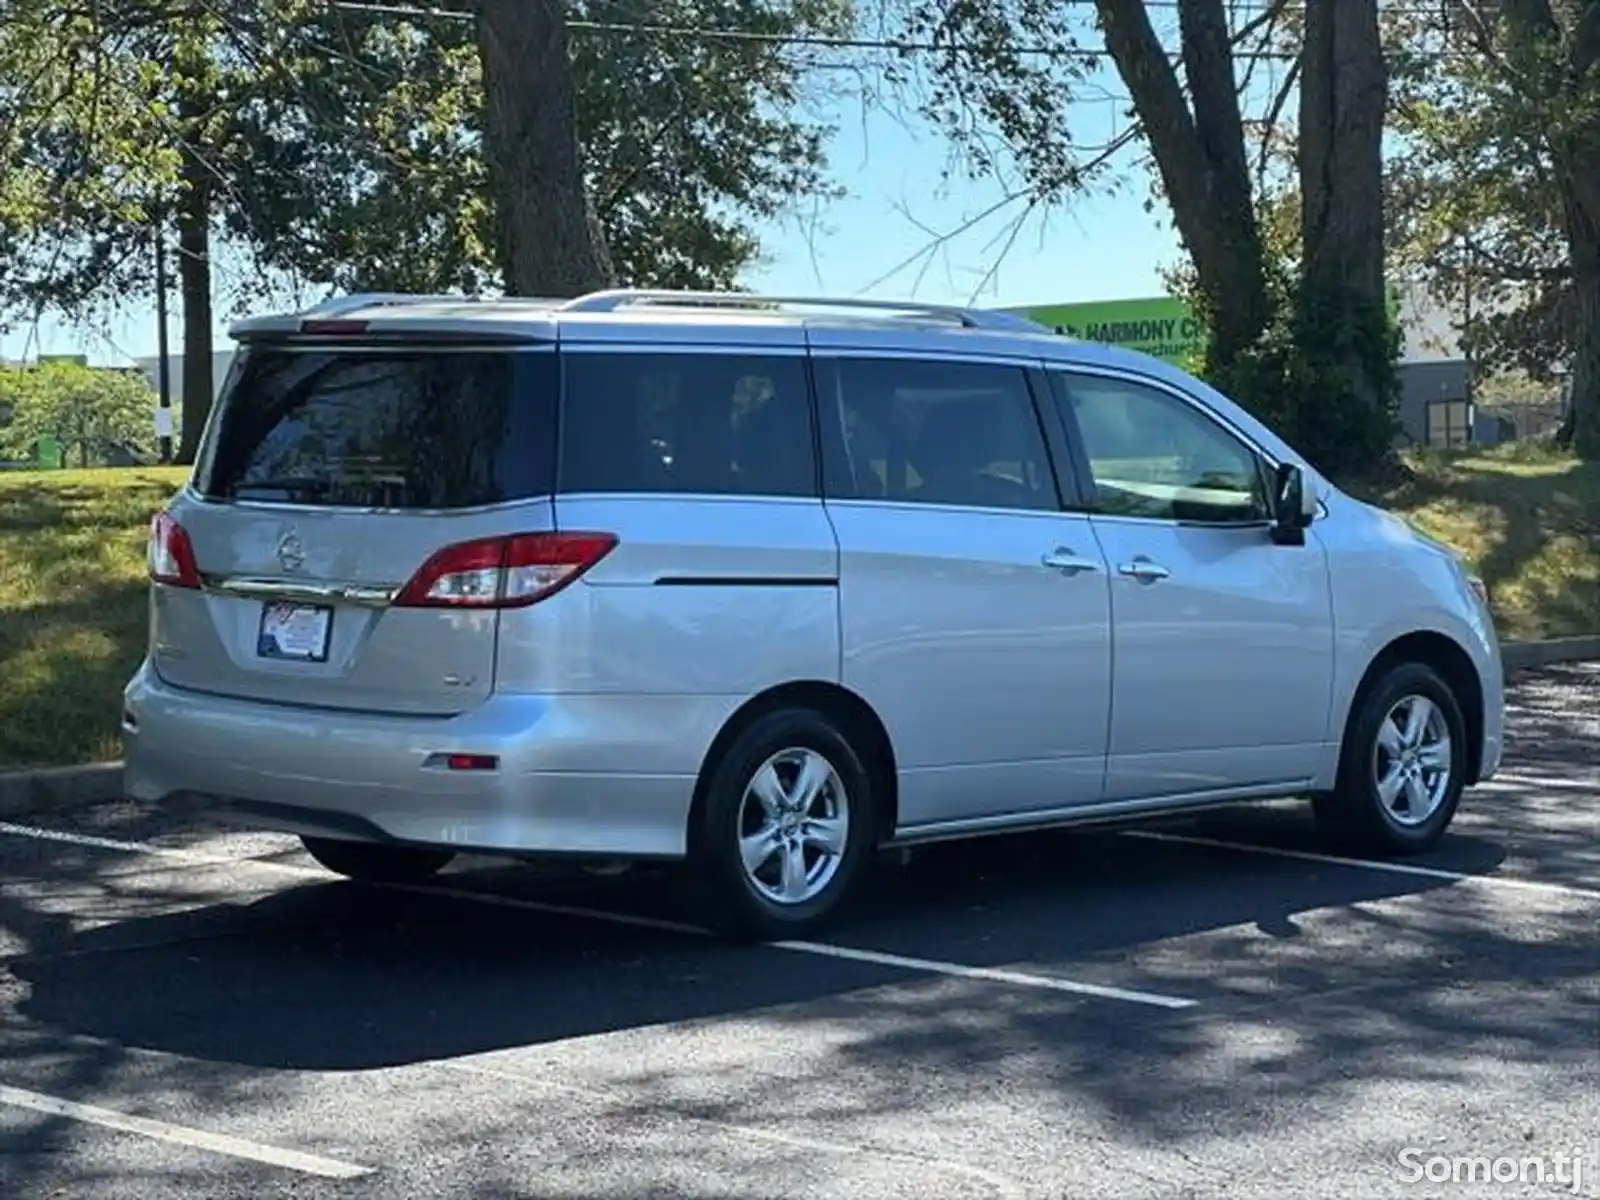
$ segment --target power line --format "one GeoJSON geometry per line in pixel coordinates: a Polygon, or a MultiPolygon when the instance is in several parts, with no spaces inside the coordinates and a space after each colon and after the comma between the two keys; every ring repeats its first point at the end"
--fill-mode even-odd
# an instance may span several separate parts
{"type": "MultiPolygon", "coordinates": [[[[571,31],[585,33],[664,36],[696,41],[711,41],[842,50],[873,50],[903,53],[941,53],[977,49],[973,44],[762,31],[642,22],[625,22],[572,19],[565,22],[571,31]]],[[[393,5],[359,0],[329,0],[333,9],[404,17],[470,21],[474,14],[464,10],[393,5]]],[[[1056,46],[1022,45],[1012,49],[1019,56],[1053,58],[1096,57],[1100,50],[1071,50],[1056,46]]],[[[1259,16],[1276,11],[1283,13],[1303,11],[1303,5],[1276,5],[1266,2],[1239,7],[1234,11],[1259,16]]],[[[1438,11],[1421,0],[1415,6],[1389,5],[1383,10],[1393,15],[1427,15],[1438,11]]],[[[1292,62],[1299,57],[1291,51],[1251,51],[1250,57],[1292,62]]],[[[1147,8],[1175,11],[1180,7],[1180,0],[1143,0],[1147,8]]],[[[1065,7],[1090,8],[1095,0],[1057,0],[1065,7]]]]}

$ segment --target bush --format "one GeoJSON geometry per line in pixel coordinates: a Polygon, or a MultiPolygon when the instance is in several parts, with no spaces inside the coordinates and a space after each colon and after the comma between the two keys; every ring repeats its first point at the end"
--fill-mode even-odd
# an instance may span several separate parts
{"type": "Polygon", "coordinates": [[[148,456],[154,443],[154,397],[141,375],[62,362],[44,363],[0,370],[0,413],[7,416],[0,424],[0,457],[29,458],[40,440],[52,440],[60,446],[68,461],[80,466],[102,465],[124,456],[148,456]]]}
{"type": "Polygon", "coordinates": [[[1397,364],[1401,339],[1399,325],[1385,310],[1356,316],[1357,307],[1344,296],[1315,297],[1285,279],[1273,286],[1275,316],[1256,344],[1227,364],[1206,363],[1201,374],[1221,392],[1243,405],[1332,479],[1343,480],[1383,474],[1394,464],[1399,396],[1397,364]]]}

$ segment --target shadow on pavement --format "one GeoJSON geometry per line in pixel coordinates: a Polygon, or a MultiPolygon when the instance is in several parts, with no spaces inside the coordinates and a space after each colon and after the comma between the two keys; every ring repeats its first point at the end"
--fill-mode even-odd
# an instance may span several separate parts
{"type": "MultiPolygon", "coordinates": [[[[246,902],[207,903],[185,864],[186,909],[130,918],[52,940],[50,949],[12,959],[9,970],[28,992],[17,1014],[39,1025],[204,1060],[302,1070],[371,1069],[810,1001],[925,976],[905,970],[462,900],[283,877],[253,868],[214,868],[218,889],[244,878],[268,891],[246,902]]],[[[931,849],[903,870],[883,872],[829,939],[840,944],[970,965],[1015,965],[1139,989],[1162,992],[1161,981],[1123,965],[1145,947],[1221,930],[1284,931],[1305,911],[1347,908],[1434,889],[1440,882],[1102,835],[1040,835],[931,849]]],[[[451,884],[511,897],[680,919],[691,916],[670,873],[575,889],[525,870],[494,868],[453,875],[451,884]]],[[[1084,1003],[1071,996],[1049,995],[1044,1008],[1059,1015],[1084,1003]]],[[[1139,1026],[1155,1013],[1118,1008],[1119,1015],[1139,1026]]],[[[1187,996],[1207,981],[1186,977],[1174,991],[1187,996]]],[[[1495,851],[1486,841],[1476,850],[1487,870],[1495,851]]]]}
{"type": "MultiPolygon", "coordinates": [[[[0,1073],[92,1101],[98,1080],[123,1077],[131,1050],[163,1051],[161,1085],[221,1110],[295,1103],[295,1071],[365,1071],[543,1045],[556,1072],[562,1058],[590,1053],[566,1040],[720,1017],[742,1027],[709,1061],[686,1070],[682,1039],[647,1037],[605,1059],[607,1100],[615,1114],[738,1122],[872,1122],[915,1114],[919,1128],[946,1129],[953,1157],[985,1161],[960,1114],[993,1091],[1051,1097],[1067,1122],[1108,1122],[1132,1140],[1200,1138],[1270,1129],[1289,1097],[1295,1110],[1347,1104],[1372,1085],[1413,1086],[1578,1059],[1592,1044],[1596,905],[1577,900],[1524,921],[1509,890],[1102,833],[1053,833],[926,849],[905,868],[882,872],[829,942],[975,966],[996,965],[1200,1000],[1200,1008],[1177,1013],[1047,991],[967,983],[889,967],[460,900],[284,875],[245,865],[213,867],[36,842],[0,891],[0,928],[20,935],[20,953],[0,963],[0,991],[43,1049],[14,1044],[0,1056],[0,1073]],[[775,1089],[764,1044],[802,1047],[799,1073],[775,1089]],[[103,925],[78,929],[46,900],[64,895],[103,925]],[[64,1054],[59,1035],[104,1039],[64,1054]]],[[[675,876],[665,873],[581,886],[529,870],[487,867],[452,875],[449,884],[506,897],[680,919],[686,914],[675,876]]],[[[1267,810],[1215,816],[1172,828],[1223,839],[1312,848],[1304,815],[1267,810]]],[[[1505,853],[1495,836],[1454,834],[1440,851],[1456,870],[1492,874],[1505,853]]]]}

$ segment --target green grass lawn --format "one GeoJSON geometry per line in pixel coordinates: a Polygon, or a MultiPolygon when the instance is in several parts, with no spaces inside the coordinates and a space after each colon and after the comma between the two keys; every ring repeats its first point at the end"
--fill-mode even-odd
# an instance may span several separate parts
{"type": "MultiPolygon", "coordinates": [[[[146,634],[145,538],[149,518],[183,482],[182,468],[0,473],[0,769],[117,758],[120,691],[142,656],[146,634]]],[[[1413,455],[1414,478],[1403,486],[1365,491],[1364,496],[1404,514],[1421,528],[1464,552],[1491,587],[1502,639],[1512,640],[1600,632],[1600,466],[1521,446],[1476,453],[1413,455]]]]}
{"type": "Polygon", "coordinates": [[[1510,641],[1600,633],[1600,466],[1531,444],[1517,443],[1476,452],[1419,452],[1407,457],[1415,478],[1396,487],[1359,489],[1361,497],[1405,516],[1420,529],[1462,553],[1489,586],[1500,639],[1510,641]]]}
{"type": "Polygon", "coordinates": [[[150,517],[181,486],[186,470],[160,468],[0,473],[0,768],[80,762],[119,756],[120,691],[142,657],[146,633],[146,531],[150,517]]]}

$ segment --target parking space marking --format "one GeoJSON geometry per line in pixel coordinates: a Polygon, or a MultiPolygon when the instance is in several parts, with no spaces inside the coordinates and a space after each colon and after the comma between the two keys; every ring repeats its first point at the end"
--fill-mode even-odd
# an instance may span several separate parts
{"type": "Polygon", "coordinates": [[[1473,883],[1600,900],[1600,889],[1501,875],[1483,875],[1394,861],[1370,860],[1274,846],[1150,830],[1126,830],[1121,834],[1126,837],[1320,863],[1363,870],[1392,873],[1462,883],[1473,883]]]}
{"type": "Polygon", "coordinates": [[[65,831],[0,822],[0,833],[37,840],[50,841],[92,848],[168,857],[195,862],[204,861],[210,865],[224,865],[238,860],[186,849],[158,846],[152,843],[112,839],[65,831]]]}
{"type": "Polygon", "coordinates": [[[1044,989],[1171,1009],[1195,1008],[1199,1002],[1191,999],[1018,972],[1001,968],[977,967],[829,944],[800,941],[776,941],[767,944],[776,948],[817,955],[955,977],[1044,989]]]}
{"type": "Polygon", "coordinates": [[[1600,794],[1600,778],[1587,779],[1577,778],[1547,778],[1517,773],[1497,772],[1491,779],[1474,785],[1470,790],[1523,791],[1530,789],[1568,790],[1600,794]]]}
{"type": "MultiPolygon", "coordinates": [[[[959,963],[911,957],[810,941],[771,941],[761,945],[790,952],[875,964],[914,972],[1175,1009],[1196,1008],[1196,1000],[999,968],[977,967],[959,963]]],[[[369,884],[365,886],[423,896],[440,897],[500,907],[702,937],[711,936],[711,931],[694,925],[626,913],[539,901],[432,884],[369,884]]],[[[0,822],[0,834],[131,853],[154,854],[207,866],[254,867],[332,882],[336,877],[321,869],[249,858],[232,858],[190,850],[0,822]]]]}
{"type": "Polygon", "coordinates": [[[303,1152],[275,1147],[228,1135],[199,1130],[84,1104],[0,1084],[0,1103],[51,1116],[63,1117],[111,1130],[254,1162],[328,1179],[353,1179],[373,1173],[373,1168],[348,1163],[303,1152]]]}

